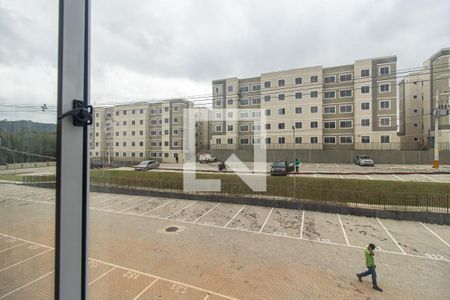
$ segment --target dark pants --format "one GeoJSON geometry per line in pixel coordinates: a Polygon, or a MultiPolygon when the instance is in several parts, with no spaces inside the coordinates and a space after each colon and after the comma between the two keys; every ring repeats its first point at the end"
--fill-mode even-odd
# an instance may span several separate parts
{"type": "Polygon", "coordinates": [[[295,167],[297,174],[299,171],[299,166],[297,166],[295,167]]]}
{"type": "Polygon", "coordinates": [[[377,276],[375,268],[375,266],[371,266],[373,267],[368,267],[368,270],[364,272],[358,274],[358,276],[363,277],[370,275],[372,275],[372,283],[373,287],[376,287],[377,285],[377,276]]]}

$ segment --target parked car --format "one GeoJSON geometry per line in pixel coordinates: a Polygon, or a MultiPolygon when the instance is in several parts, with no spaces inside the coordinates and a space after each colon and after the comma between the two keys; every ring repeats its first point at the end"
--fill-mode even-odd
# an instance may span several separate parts
{"type": "Polygon", "coordinates": [[[135,167],[134,165],[134,170],[137,171],[146,171],[146,170],[158,168],[160,164],[159,163],[159,162],[152,160],[146,160],[148,161],[143,161],[137,165],[135,167]]]}
{"type": "Polygon", "coordinates": [[[217,158],[213,155],[209,153],[200,153],[199,156],[199,162],[202,163],[209,163],[217,161],[217,158]]]}
{"type": "Polygon", "coordinates": [[[290,172],[294,171],[295,167],[294,162],[281,161],[277,161],[272,164],[272,165],[270,174],[273,176],[285,176],[290,172]]]}
{"type": "Polygon", "coordinates": [[[374,166],[374,161],[370,156],[366,155],[357,155],[355,159],[355,164],[359,165],[360,166],[374,166]]]}

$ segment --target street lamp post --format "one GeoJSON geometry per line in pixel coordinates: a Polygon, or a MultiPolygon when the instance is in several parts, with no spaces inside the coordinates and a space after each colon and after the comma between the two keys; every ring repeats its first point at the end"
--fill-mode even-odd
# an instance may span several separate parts
{"type": "Polygon", "coordinates": [[[442,96],[446,95],[450,95],[450,92],[446,91],[439,93],[439,90],[436,91],[435,102],[435,110],[433,114],[435,120],[434,131],[434,155],[433,168],[438,169],[439,167],[439,122],[440,116],[447,115],[448,113],[448,108],[440,107],[440,102],[439,97],[442,96]]]}
{"type": "Polygon", "coordinates": [[[294,186],[293,197],[295,200],[296,196],[296,172],[297,174],[296,165],[296,155],[295,132],[295,126],[292,126],[293,134],[293,144],[294,152],[293,150],[294,156],[294,186]]]}

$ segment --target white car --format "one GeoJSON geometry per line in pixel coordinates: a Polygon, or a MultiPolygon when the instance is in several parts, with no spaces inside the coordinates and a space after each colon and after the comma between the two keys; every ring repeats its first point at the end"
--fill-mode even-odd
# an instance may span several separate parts
{"type": "Polygon", "coordinates": [[[137,171],[143,171],[151,169],[154,169],[159,167],[159,162],[153,160],[149,160],[147,161],[143,161],[139,164],[135,166],[134,165],[134,170],[137,171]]]}
{"type": "Polygon", "coordinates": [[[370,156],[366,155],[357,155],[355,159],[355,164],[359,165],[360,166],[374,166],[374,161],[370,156]]]}

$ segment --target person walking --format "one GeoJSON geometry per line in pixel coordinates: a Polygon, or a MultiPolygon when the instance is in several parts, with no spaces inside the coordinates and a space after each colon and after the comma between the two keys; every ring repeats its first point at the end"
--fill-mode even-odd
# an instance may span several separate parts
{"type": "Polygon", "coordinates": [[[299,172],[300,163],[301,164],[299,160],[296,158],[295,163],[296,174],[297,173],[299,172]]]}
{"type": "Polygon", "coordinates": [[[357,273],[356,275],[359,281],[362,282],[362,277],[364,277],[370,275],[372,276],[372,288],[376,290],[382,292],[383,290],[378,286],[377,281],[376,266],[374,262],[374,251],[376,247],[373,243],[370,243],[365,249],[365,262],[368,269],[368,270],[361,273],[357,273]]]}

